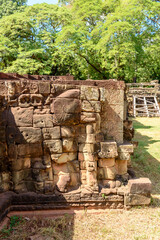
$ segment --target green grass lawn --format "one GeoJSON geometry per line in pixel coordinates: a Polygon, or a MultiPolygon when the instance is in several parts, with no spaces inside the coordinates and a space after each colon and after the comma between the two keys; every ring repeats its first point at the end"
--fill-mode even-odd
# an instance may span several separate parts
{"type": "Polygon", "coordinates": [[[132,158],[132,165],[135,171],[137,176],[140,177],[140,176],[149,177],[152,182],[153,186],[153,195],[160,195],[160,118],[135,118],[137,119],[133,119],[133,123],[135,130],[135,135],[134,140],[139,142],[139,144],[137,148],[136,148],[134,152],[134,156],[132,158]]]}
{"type": "Polygon", "coordinates": [[[87,211],[85,211],[78,215],[66,215],[55,220],[55,219],[23,219],[17,222],[19,224],[12,224],[12,231],[9,231],[10,228],[4,229],[4,232],[0,232],[0,239],[17,240],[160,240],[160,118],[138,118],[133,119],[135,130],[135,135],[134,140],[139,142],[137,149],[135,149],[134,155],[132,158],[132,164],[137,176],[142,177],[149,177],[151,180],[153,185],[152,204],[148,207],[135,207],[129,210],[106,210],[99,214],[92,214],[87,211]]]}

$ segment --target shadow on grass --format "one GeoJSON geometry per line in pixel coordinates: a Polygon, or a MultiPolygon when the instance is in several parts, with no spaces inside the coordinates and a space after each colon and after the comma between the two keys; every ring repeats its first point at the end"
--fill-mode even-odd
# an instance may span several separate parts
{"type": "MultiPolygon", "coordinates": [[[[149,153],[148,148],[150,147],[149,145],[160,142],[160,140],[154,140],[153,138],[146,135],[143,135],[136,131],[135,130],[135,135],[134,140],[137,141],[138,141],[138,146],[135,150],[134,152],[134,156],[132,158],[132,164],[135,171],[137,177],[147,177],[151,180],[153,188],[152,194],[160,194],[160,161],[149,153]]],[[[151,126],[146,126],[136,120],[133,120],[134,129],[136,130],[139,129],[150,129],[153,127],[151,126]]],[[[160,143],[159,145],[159,152],[160,150],[160,143]]],[[[158,204],[160,205],[160,200],[158,204]]],[[[160,156],[160,151],[159,154],[160,156]]]]}
{"type": "Polygon", "coordinates": [[[155,208],[160,206],[160,198],[156,197],[157,196],[152,196],[150,207],[155,208]]]}
{"type": "Polygon", "coordinates": [[[146,126],[135,120],[132,121],[136,122],[136,129],[149,129],[153,127],[151,126],[146,126]]]}
{"type": "Polygon", "coordinates": [[[15,240],[19,239],[28,240],[53,240],[51,239],[60,240],[72,240],[73,234],[74,218],[74,214],[65,214],[62,216],[51,218],[41,217],[35,217],[31,218],[25,217],[12,216],[11,218],[12,224],[10,223],[9,227],[5,228],[3,228],[0,232],[0,239],[15,240]],[[16,217],[17,221],[16,222],[15,220],[13,225],[13,221],[16,217]]]}

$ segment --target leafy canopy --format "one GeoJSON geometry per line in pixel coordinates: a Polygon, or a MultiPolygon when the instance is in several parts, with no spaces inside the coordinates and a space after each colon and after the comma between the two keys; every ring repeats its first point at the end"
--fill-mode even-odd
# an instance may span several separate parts
{"type": "Polygon", "coordinates": [[[23,8],[22,7],[26,5],[27,0],[0,0],[0,18],[4,17],[2,16],[7,16],[17,11],[22,11],[23,8]]]}
{"type": "MultiPolygon", "coordinates": [[[[13,72],[36,74],[48,74],[59,75],[68,73],[72,74],[78,79],[84,79],[88,78],[99,79],[117,78],[130,82],[135,80],[140,81],[148,81],[151,79],[160,78],[160,60],[159,56],[160,50],[160,1],[143,0],[69,0],[71,1],[60,0],[59,5],[47,4],[36,4],[31,7],[27,7],[21,12],[7,16],[3,16],[0,21],[0,71],[13,72]]],[[[10,1],[19,3],[21,6],[25,5],[25,1],[10,1]]]]}

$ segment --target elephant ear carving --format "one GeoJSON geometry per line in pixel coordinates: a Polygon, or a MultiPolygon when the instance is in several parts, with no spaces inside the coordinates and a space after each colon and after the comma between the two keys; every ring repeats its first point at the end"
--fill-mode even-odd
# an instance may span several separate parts
{"type": "Polygon", "coordinates": [[[53,101],[51,105],[51,110],[53,114],[54,112],[53,122],[54,124],[59,125],[63,124],[68,125],[73,125],[78,124],[80,120],[81,104],[79,99],[80,91],[81,90],[73,89],[71,90],[69,90],[61,94],[53,101]]]}

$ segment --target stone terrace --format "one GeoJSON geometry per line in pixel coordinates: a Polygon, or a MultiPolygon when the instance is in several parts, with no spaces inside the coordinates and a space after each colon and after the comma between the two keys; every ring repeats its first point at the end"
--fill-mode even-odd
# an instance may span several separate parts
{"type": "Polygon", "coordinates": [[[146,178],[140,179],[136,179],[131,168],[131,154],[133,154],[133,146],[130,141],[132,137],[132,123],[126,120],[124,97],[124,93],[125,85],[123,81],[109,80],[86,80],[84,81],[74,80],[72,76],[47,76],[8,74],[0,73],[0,189],[0,205],[1,219],[9,210],[17,210],[50,209],[66,207],[96,207],[123,208],[124,205],[141,205],[150,203],[151,182],[146,178]]]}

